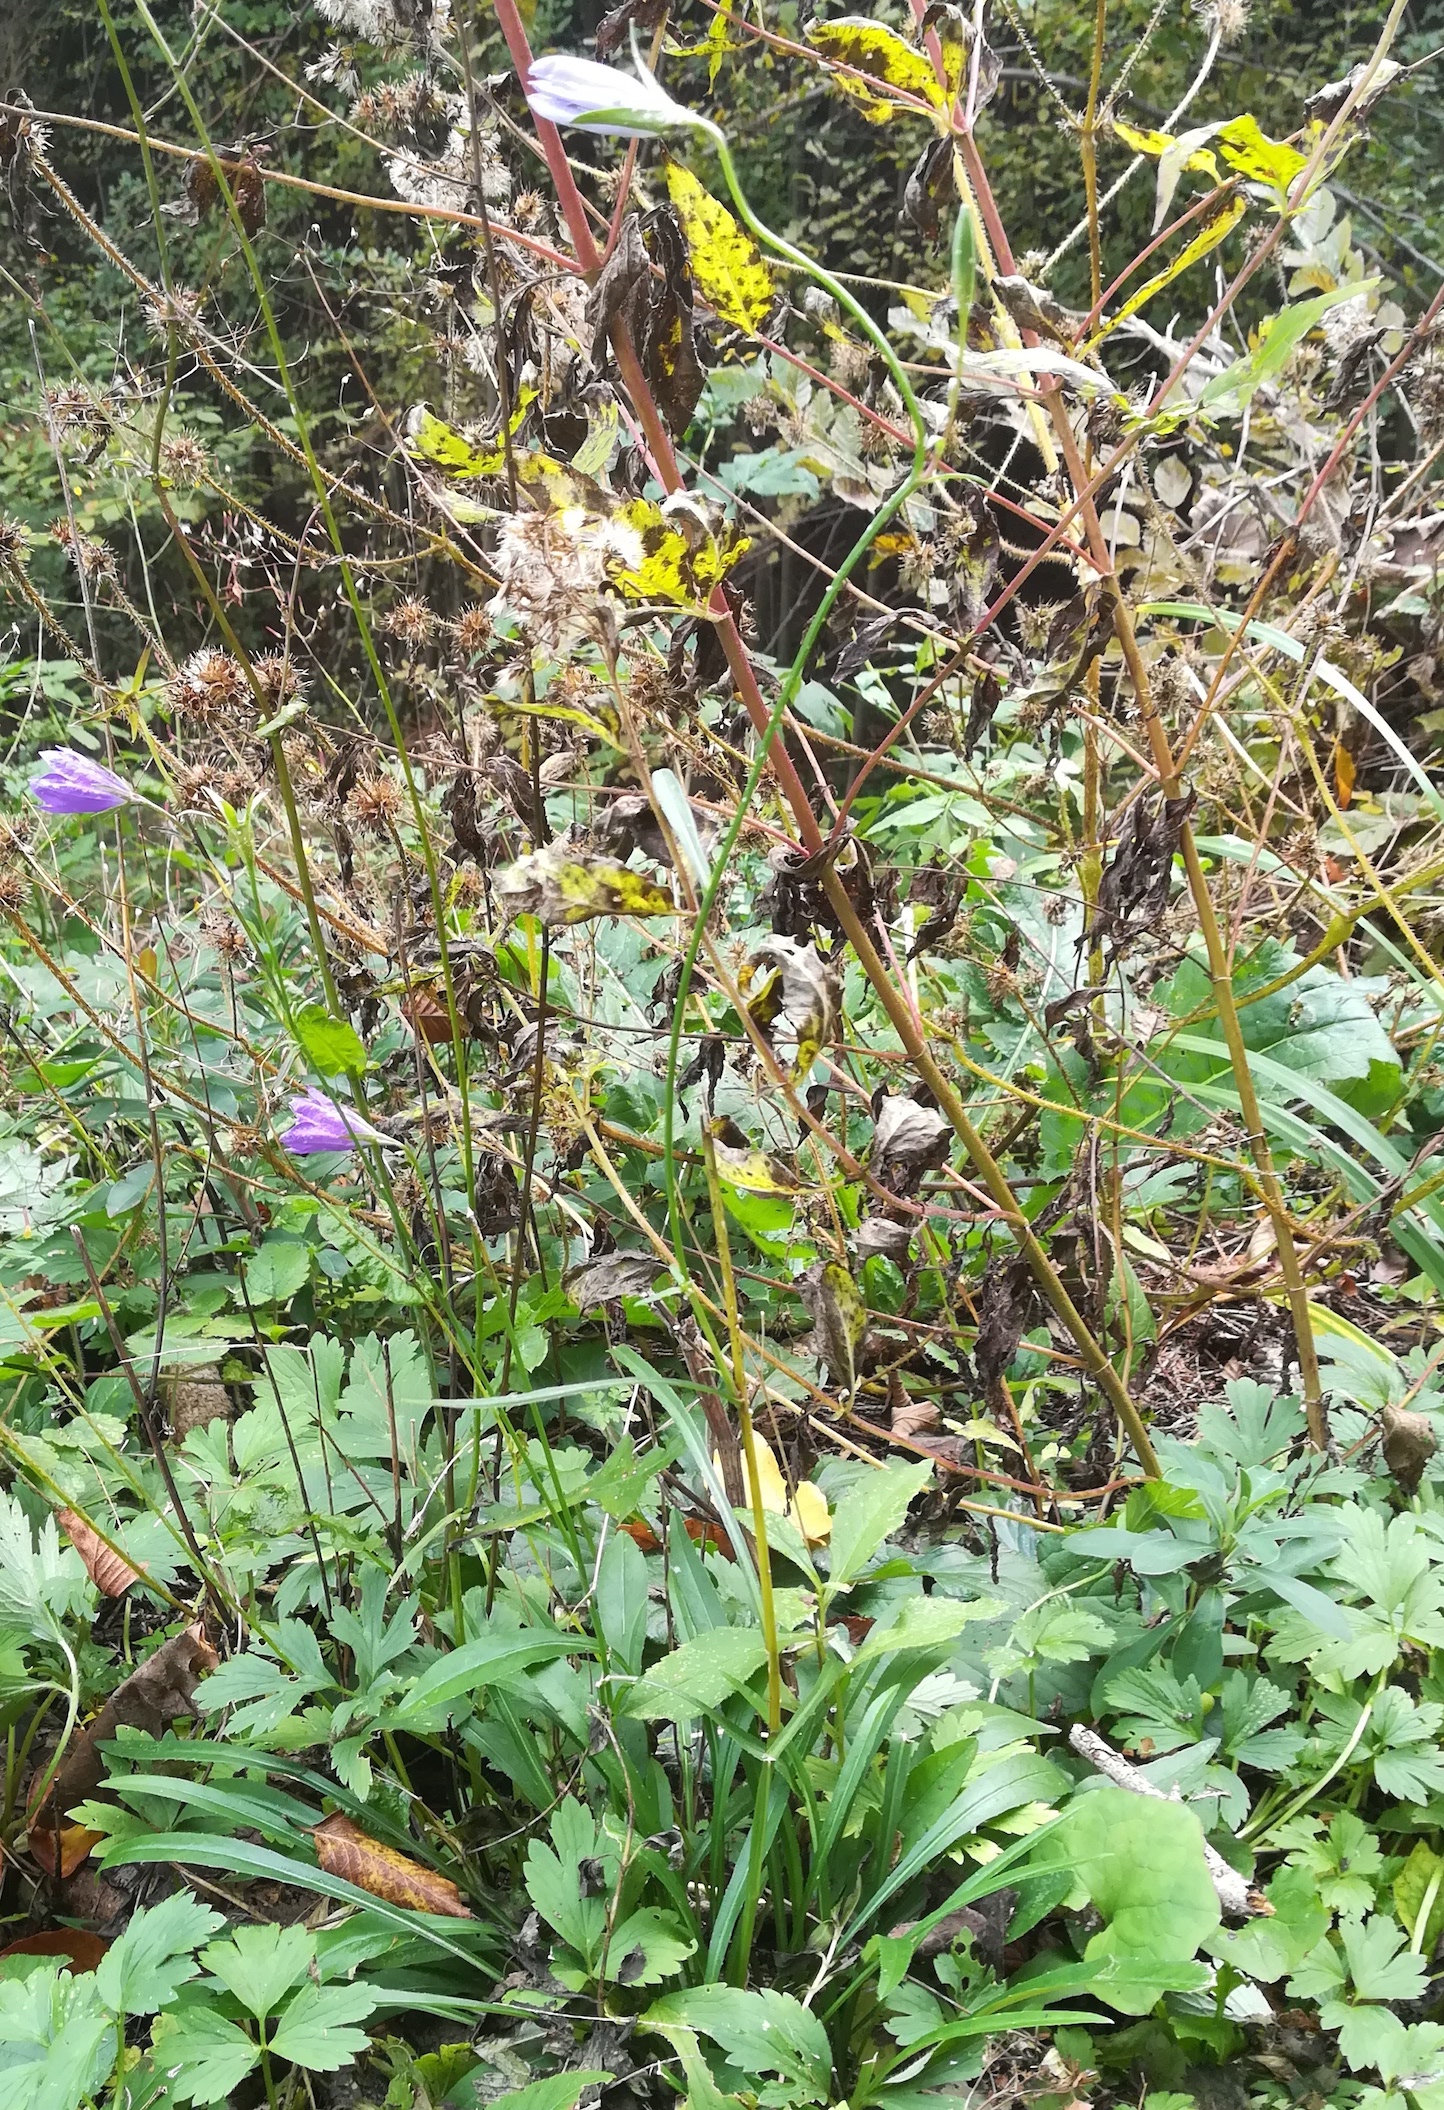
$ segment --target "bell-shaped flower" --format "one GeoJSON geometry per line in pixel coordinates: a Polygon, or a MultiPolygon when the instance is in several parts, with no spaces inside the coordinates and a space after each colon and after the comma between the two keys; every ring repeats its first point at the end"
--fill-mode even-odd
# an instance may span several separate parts
{"type": "Polygon", "coordinates": [[[46,812],[67,816],[105,813],[133,800],[136,795],[124,780],[96,761],[74,749],[44,749],[39,758],[41,766],[28,785],[30,795],[46,812]]]}
{"type": "Polygon", "coordinates": [[[533,61],[525,84],[528,101],[535,115],[558,125],[571,126],[589,133],[631,136],[654,136],[698,123],[694,113],[672,100],[644,66],[637,77],[585,58],[553,54],[533,61]]]}
{"type": "Polygon", "coordinates": [[[279,1137],[282,1145],[294,1155],[351,1151],[360,1140],[382,1143],[386,1140],[354,1110],[342,1107],[316,1086],[291,1099],[292,1125],[279,1137]]]}

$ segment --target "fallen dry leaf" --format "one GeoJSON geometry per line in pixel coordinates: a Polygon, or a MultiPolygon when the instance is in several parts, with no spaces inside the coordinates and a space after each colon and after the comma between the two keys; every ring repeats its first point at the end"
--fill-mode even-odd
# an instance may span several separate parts
{"type": "Polygon", "coordinates": [[[42,1818],[32,1817],[28,1837],[28,1850],[31,1857],[49,1874],[65,1880],[74,1874],[106,1835],[82,1826],[62,1826],[57,1834],[42,1818]]]}
{"type": "Polygon", "coordinates": [[[459,1918],[473,1918],[454,1883],[395,1849],[368,1837],[346,1815],[335,1813],[312,1830],[321,1868],[395,1905],[422,1912],[459,1918]]]}
{"type": "Polygon", "coordinates": [[[1428,1416],[1390,1403],[1384,1407],[1382,1419],[1384,1461],[1402,1493],[1412,1496],[1418,1488],[1425,1468],[1437,1447],[1438,1440],[1432,1421],[1428,1416]]]}
{"type": "Polygon", "coordinates": [[[59,1511],[58,1519],[96,1587],[106,1596],[121,1597],[141,1577],[139,1571],[120,1554],[107,1545],[93,1525],[71,1509],[59,1511]]]}
{"type": "Polygon", "coordinates": [[[59,1958],[68,1963],[73,1972],[87,1972],[96,1969],[110,1945],[109,1941],[90,1932],[77,1929],[61,1928],[36,1934],[17,1940],[0,1950],[0,1962],[7,1957],[29,1955],[59,1958]]]}
{"type": "Polygon", "coordinates": [[[37,1838],[47,1832],[52,1839],[65,1812],[96,1793],[104,1778],[105,1764],[99,1746],[114,1739],[120,1726],[134,1727],[158,1738],[172,1721],[194,1714],[193,1696],[201,1675],[217,1666],[218,1658],[198,1622],[163,1644],[111,1694],[92,1723],[77,1733],[42,1803],[30,1810],[31,1854],[48,1866],[37,1849],[37,1838]]]}

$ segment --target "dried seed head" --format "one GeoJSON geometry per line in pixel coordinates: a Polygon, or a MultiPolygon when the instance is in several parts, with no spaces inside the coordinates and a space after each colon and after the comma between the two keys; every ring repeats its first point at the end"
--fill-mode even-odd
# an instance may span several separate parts
{"type": "Polygon", "coordinates": [[[250,945],[243,929],[231,914],[222,910],[208,911],[201,921],[201,933],[222,958],[229,961],[239,960],[250,952],[250,945]]]}
{"type": "Polygon", "coordinates": [[[8,572],[17,573],[25,568],[29,548],[29,533],[22,524],[6,516],[0,516],[0,573],[8,572]]]}
{"type": "Polygon", "coordinates": [[[352,787],[348,803],[359,824],[379,835],[385,835],[393,829],[403,807],[403,796],[400,788],[389,775],[377,773],[359,779],[352,787]]]}
{"type": "Polygon", "coordinates": [[[10,916],[19,913],[25,906],[29,892],[29,879],[21,866],[6,863],[0,865],[0,914],[10,916]]]}
{"type": "Polygon", "coordinates": [[[242,768],[234,768],[221,773],[217,787],[223,799],[237,809],[244,807],[255,795],[259,788],[259,780],[253,772],[242,768]]]}
{"type": "Polygon", "coordinates": [[[525,190],[517,195],[513,203],[510,216],[515,227],[522,232],[531,232],[545,225],[547,216],[547,202],[543,194],[534,190],[525,190]]]}
{"type": "Polygon", "coordinates": [[[1032,606],[1018,600],[1015,604],[1019,637],[1024,649],[1038,654],[1044,651],[1052,628],[1063,607],[1063,603],[1040,603],[1032,606]]]}
{"type": "Polygon", "coordinates": [[[1199,11],[1206,21],[1210,21],[1216,30],[1220,44],[1227,47],[1238,43],[1247,29],[1250,12],[1249,0],[1205,0],[1199,11]]]}
{"type": "Polygon", "coordinates": [[[293,701],[302,693],[304,686],[303,675],[286,653],[262,655],[253,661],[252,672],[268,707],[273,713],[293,701]]]}
{"type": "Polygon", "coordinates": [[[58,436],[72,432],[93,433],[108,427],[110,421],[107,411],[83,385],[67,384],[45,389],[44,396],[48,418],[53,432],[58,436]]]}
{"type": "Polygon", "coordinates": [[[224,722],[251,703],[250,690],[239,663],[228,654],[215,648],[204,648],[187,659],[166,686],[166,705],[174,716],[210,726],[224,722]]]}
{"type": "Polygon", "coordinates": [[[210,465],[208,451],[200,440],[187,432],[176,432],[165,439],[162,450],[162,466],[171,484],[181,490],[193,489],[203,482],[209,472],[210,465]]]}
{"type": "Polygon", "coordinates": [[[172,329],[187,342],[199,335],[201,327],[202,296],[198,293],[172,285],[168,292],[146,302],[147,320],[153,334],[159,341],[165,341],[172,329]]]}
{"type": "Polygon", "coordinates": [[[93,580],[115,578],[117,569],[115,554],[104,541],[72,529],[69,519],[62,517],[53,523],[50,531],[52,539],[66,554],[78,572],[93,580]]]}
{"type": "Polygon", "coordinates": [[[481,873],[472,865],[460,867],[452,881],[450,891],[451,904],[456,908],[467,909],[479,907],[484,899],[484,885],[481,873]]]}
{"type": "Polygon", "coordinates": [[[492,636],[492,624],[488,610],[480,605],[473,605],[462,611],[452,628],[457,647],[464,655],[483,650],[492,636]]]}
{"type": "Polygon", "coordinates": [[[418,597],[408,597],[394,605],[385,616],[383,626],[387,634],[409,645],[420,646],[429,641],[436,629],[436,618],[430,606],[418,597]]]}

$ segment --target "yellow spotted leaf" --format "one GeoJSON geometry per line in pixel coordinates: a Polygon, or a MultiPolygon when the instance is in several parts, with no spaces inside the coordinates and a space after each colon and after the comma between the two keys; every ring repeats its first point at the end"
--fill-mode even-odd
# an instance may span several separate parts
{"type": "Polygon", "coordinates": [[[1170,263],[1135,291],[1115,315],[1105,321],[1089,342],[1088,349],[1092,349],[1112,330],[1142,309],[1152,298],[1219,245],[1246,214],[1249,204],[1245,197],[1236,195],[1206,220],[1199,232],[1170,263]]]}
{"type": "Polygon", "coordinates": [[[749,331],[759,330],[776,297],[773,276],[755,242],[725,206],[711,196],[692,172],[676,161],[668,160],[665,173],[669,195],[682,223],[696,289],[722,320],[749,331]]]}
{"type": "Polygon", "coordinates": [[[741,1130],[728,1120],[720,1120],[712,1126],[711,1144],[719,1179],[732,1188],[763,1195],[790,1195],[799,1192],[800,1183],[791,1171],[777,1159],[749,1142],[741,1130]]]}
{"type": "Polygon", "coordinates": [[[652,501],[640,499],[622,503],[614,515],[640,537],[643,553],[636,564],[615,563],[608,575],[626,597],[642,602],[692,606],[706,602],[715,587],[750,548],[749,537],[721,543],[708,532],[685,533],[652,501]]]}
{"type": "Polygon", "coordinates": [[[572,925],[603,916],[648,916],[678,912],[672,896],[653,879],[613,860],[580,858],[565,843],[553,843],[513,864],[497,878],[497,890],[513,914],[533,913],[547,928],[572,925]]]}
{"type": "Polygon", "coordinates": [[[1223,125],[1215,135],[1219,155],[1228,166],[1247,179],[1265,183],[1279,191],[1285,191],[1305,165],[1307,157],[1288,144],[1275,141],[1264,134],[1252,114],[1244,114],[1223,125]]]}
{"type": "Polygon", "coordinates": [[[855,102],[868,122],[884,123],[901,108],[915,108],[920,103],[936,111],[946,99],[930,59],[884,23],[865,18],[844,17],[811,25],[807,32],[808,42],[839,70],[831,76],[837,88],[855,102]]]}

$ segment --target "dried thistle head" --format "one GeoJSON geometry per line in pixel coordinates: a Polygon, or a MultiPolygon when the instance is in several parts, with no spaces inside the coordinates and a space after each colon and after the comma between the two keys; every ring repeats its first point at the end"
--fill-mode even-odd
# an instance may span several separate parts
{"type": "Polygon", "coordinates": [[[116,555],[104,541],[74,529],[66,516],[53,522],[50,530],[51,538],[65,553],[76,570],[92,580],[114,580],[117,574],[116,555]]]}
{"type": "Polygon", "coordinates": [[[174,286],[158,297],[146,300],[145,309],[148,324],[157,341],[165,342],[173,329],[186,342],[200,335],[203,298],[199,293],[174,286]]]}
{"type": "Polygon", "coordinates": [[[1019,639],[1026,651],[1040,654],[1045,651],[1049,635],[1064,605],[1056,601],[1031,605],[1019,600],[1014,602],[1019,639]]]}
{"type": "Polygon", "coordinates": [[[485,648],[492,636],[492,624],[488,610],[479,603],[464,609],[453,625],[453,635],[459,652],[469,655],[485,648]]]}
{"type": "Polygon", "coordinates": [[[249,955],[250,945],[243,928],[228,911],[211,910],[201,920],[201,933],[224,961],[235,962],[249,955]]]}
{"type": "Polygon", "coordinates": [[[23,868],[17,864],[3,861],[0,865],[0,915],[13,916],[22,911],[28,899],[30,888],[30,882],[23,868]]]}
{"type": "Polygon", "coordinates": [[[58,436],[74,432],[91,434],[108,428],[110,421],[106,408],[82,384],[65,384],[47,388],[44,393],[47,417],[53,432],[58,436]]]}
{"type": "Polygon", "coordinates": [[[547,202],[543,194],[534,190],[524,190],[517,195],[512,205],[510,217],[514,226],[521,232],[533,232],[546,225],[548,211],[547,202]]]}
{"type": "Polygon", "coordinates": [[[27,530],[21,523],[6,516],[0,516],[0,573],[8,572],[17,573],[24,569],[27,561],[30,537],[27,530]]]}
{"type": "Polygon", "coordinates": [[[1239,43],[1248,26],[1250,11],[1249,0],[1205,0],[1198,10],[1205,20],[1210,23],[1217,34],[1220,44],[1226,47],[1239,43]]]}
{"type": "Polygon", "coordinates": [[[195,488],[203,482],[210,472],[210,458],[204,444],[192,434],[182,431],[167,435],[162,448],[162,467],[170,483],[177,489],[186,490],[195,488]]]}
{"type": "Polygon", "coordinates": [[[229,654],[216,648],[201,648],[184,662],[166,686],[166,704],[173,716],[211,727],[227,721],[251,703],[251,692],[239,663],[229,654]]]}
{"type": "Polygon", "coordinates": [[[383,621],[383,627],[387,634],[406,644],[416,647],[422,646],[430,640],[436,630],[436,617],[428,603],[419,597],[412,596],[399,601],[387,613],[383,621]]]}
{"type": "Polygon", "coordinates": [[[379,836],[385,836],[393,830],[403,809],[403,795],[400,787],[390,775],[378,772],[358,779],[351,789],[348,804],[358,823],[379,836]]]}
{"type": "Polygon", "coordinates": [[[458,909],[474,909],[481,905],[485,897],[484,881],[480,872],[474,865],[464,865],[456,872],[450,885],[450,899],[452,906],[458,909]]]}
{"type": "Polygon", "coordinates": [[[269,709],[273,713],[298,698],[305,687],[303,675],[287,653],[259,655],[252,663],[252,672],[269,709]]]}

